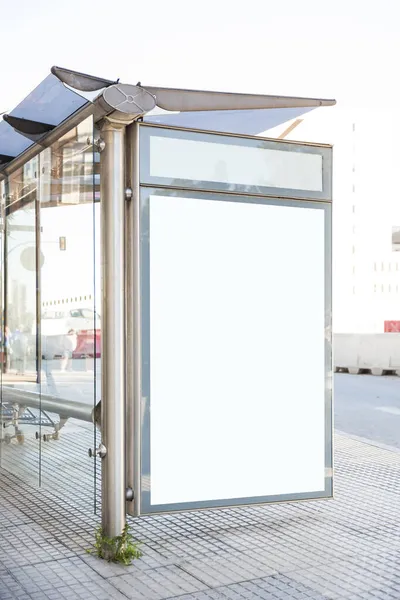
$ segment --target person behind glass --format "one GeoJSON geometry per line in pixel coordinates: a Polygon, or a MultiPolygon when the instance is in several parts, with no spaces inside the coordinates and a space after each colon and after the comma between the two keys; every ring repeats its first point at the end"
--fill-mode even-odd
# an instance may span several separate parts
{"type": "Polygon", "coordinates": [[[8,326],[5,327],[4,337],[4,341],[5,363],[5,373],[9,372],[11,365],[11,356],[12,352],[11,347],[11,334],[10,330],[8,326]]]}
{"type": "Polygon", "coordinates": [[[22,325],[15,331],[13,335],[12,346],[12,351],[15,362],[16,370],[18,375],[25,375],[28,346],[28,339],[26,334],[22,325]]]}
{"type": "Polygon", "coordinates": [[[2,359],[1,372],[7,373],[10,369],[11,355],[11,346],[10,348],[11,340],[11,336],[10,331],[8,326],[5,326],[4,331],[4,339],[3,336],[3,332],[0,328],[0,335],[1,349],[2,359]]]}
{"type": "Polygon", "coordinates": [[[73,352],[74,352],[77,346],[77,335],[74,329],[70,329],[67,334],[64,338],[63,343],[63,353],[61,363],[61,371],[64,372],[68,369],[70,372],[72,369],[72,365],[71,361],[73,356],[73,352]]]}

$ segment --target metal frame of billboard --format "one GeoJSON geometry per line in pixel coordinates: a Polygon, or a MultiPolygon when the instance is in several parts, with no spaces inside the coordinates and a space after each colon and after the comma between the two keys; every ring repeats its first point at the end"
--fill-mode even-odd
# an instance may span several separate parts
{"type": "Polygon", "coordinates": [[[128,339],[133,351],[127,350],[127,364],[132,375],[127,382],[128,397],[127,458],[127,481],[134,491],[133,502],[127,504],[128,512],[136,517],[142,514],[266,503],[333,497],[332,346],[331,333],[332,311],[332,239],[331,234],[332,184],[332,150],[330,146],[311,144],[300,144],[260,138],[156,126],[143,123],[133,123],[130,133],[130,160],[128,165],[135,183],[130,215],[127,220],[128,266],[128,298],[127,303],[128,339]],[[293,206],[325,211],[325,358],[325,488],[316,492],[242,498],[235,498],[156,505],[151,505],[150,432],[151,393],[150,388],[149,323],[149,198],[156,195],[171,196],[183,198],[207,199],[217,202],[232,201],[242,203],[264,204],[282,206],[293,206]],[[210,142],[212,138],[222,143],[253,147],[263,147],[318,154],[322,157],[322,188],[320,193],[278,188],[261,188],[257,186],[229,185],[219,182],[162,179],[152,176],[150,166],[149,142],[152,135],[158,135],[210,142]]]}

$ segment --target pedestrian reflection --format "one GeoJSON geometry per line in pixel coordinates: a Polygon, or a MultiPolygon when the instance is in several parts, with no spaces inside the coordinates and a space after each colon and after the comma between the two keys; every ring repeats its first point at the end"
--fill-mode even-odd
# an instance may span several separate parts
{"type": "Polygon", "coordinates": [[[28,337],[26,327],[25,329],[21,324],[14,333],[12,337],[12,343],[11,348],[17,375],[24,375],[26,371],[26,365],[28,350],[28,337]]]}
{"type": "Polygon", "coordinates": [[[62,350],[63,350],[60,368],[62,372],[68,371],[72,371],[72,363],[73,353],[76,349],[77,345],[77,335],[74,329],[70,329],[65,337],[64,335],[62,342],[63,346],[62,350]]]}

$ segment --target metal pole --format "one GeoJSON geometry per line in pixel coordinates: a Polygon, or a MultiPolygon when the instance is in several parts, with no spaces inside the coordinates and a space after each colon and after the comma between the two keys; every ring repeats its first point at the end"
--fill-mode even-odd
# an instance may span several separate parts
{"type": "MultiPolygon", "coordinates": [[[[5,272],[4,268],[5,260],[5,204],[5,183],[0,183],[0,258],[0,317],[1,349],[2,362],[0,369],[1,378],[7,365],[5,339],[5,327],[4,304],[4,298],[5,272]]],[[[0,406],[2,401],[1,391],[0,393],[0,406]]]]}
{"type": "Polygon", "coordinates": [[[101,420],[102,442],[107,452],[102,459],[102,526],[104,535],[111,538],[122,534],[126,521],[125,450],[125,284],[124,247],[125,173],[125,123],[111,117],[105,119],[101,128],[101,135],[104,142],[104,148],[101,153],[101,200],[100,204],[101,218],[102,309],[102,387],[101,420]]]}
{"type": "Polygon", "coordinates": [[[127,252],[126,256],[127,314],[127,425],[126,466],[127,486],[134,491],[133,501],[127,504],[127,512],[134,516],[139,516],[141,512],[141,399],[142,395],[141,386],[141,334],[140,261],[140,192],[139,169],[139,125],[136,121],[127,129],[127,165],[129,186],[132,192],[131,202],[127,205],[126,228],[126,244],[127,252]]]}
{"type": "MultiPolygon", "coordinates": [[[[9,183],[7,178],[3,188],[5,195],[3,201],[3,233],[4,237],[3,244],[3,272],[2,276],[3,286],[2,294],[3,310],[3,330],[4,336],[8,322],[8,283],[8,234],[7,206],[9,201],[8,197],[9,193],[9,183]]],[[[6,364],[6,368],[8,371],[7,364],[6,364]]]]}
{"type": "Polygon", "coordinates": [[[36,187],[35,210],[35,240],[36,262],[36,371],[37,377],[36,382],[39,386],[41,383],[42,361],[41,318],[42,311],[41,300],[41,267],[41,214],[42,188],[42,179],[41,175],[42,165],[41,154],[37,158],[37,167],[36,178],[36,187]]]}

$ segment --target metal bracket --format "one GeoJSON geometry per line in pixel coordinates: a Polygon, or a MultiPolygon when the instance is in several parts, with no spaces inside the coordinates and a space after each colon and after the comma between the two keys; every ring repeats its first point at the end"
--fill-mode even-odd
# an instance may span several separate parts
{"type": "Polygon", "coordinates": [[[134,493],[133,489],[128,487],[126,490],[126,499],[128,502],[132,502],[134,499],[134,493]]]}
{"type": "Polygon", "coordinates": [[[96,146],[97,151],[101,153],[105,148],[106,145],[104,140],[101,138],[99,138],[94,141],[95,148],[96,146]]]}
{"type": "Polygon", "coordinates": [[[94,458],[98,457],[102,459],[106,457],[107,451],[106,447],[102,444],[100,444],[98,448],[93,450],[94,449],[88,449],[88,454],[90,458],[94,458]]]}

